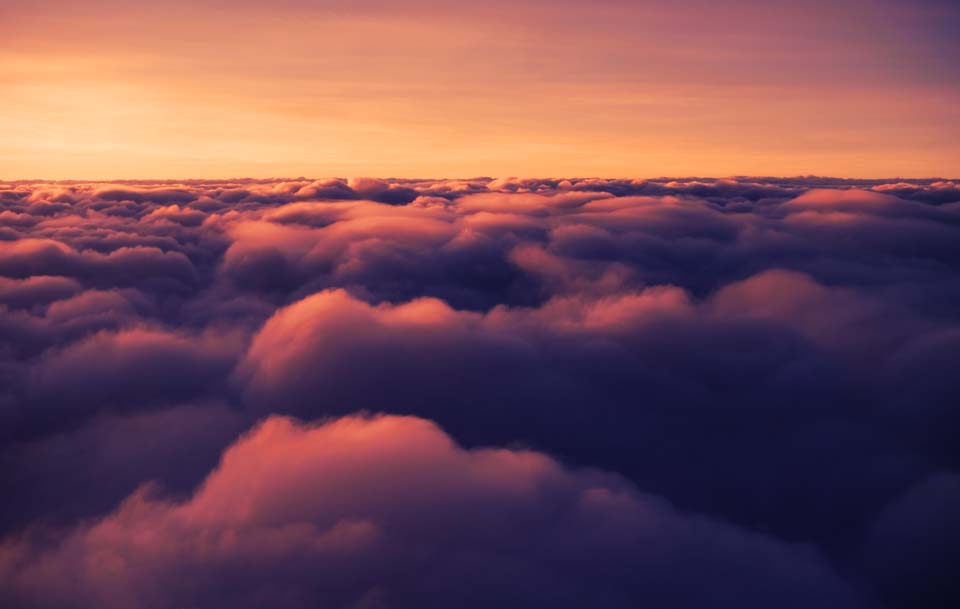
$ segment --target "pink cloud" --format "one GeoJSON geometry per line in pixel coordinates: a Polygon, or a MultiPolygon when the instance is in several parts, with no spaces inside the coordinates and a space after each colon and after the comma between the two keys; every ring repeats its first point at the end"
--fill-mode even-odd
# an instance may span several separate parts
{"type": "Polygon", "coordinates": [[[852,595],[813,550],[791,546],[703,517],[681,513],[656,497],[642,495],[619,478],[591,471],[572,471],[537,452],[499,449],[463,450],[431,422],[407,416],[350,417],[310,425],[275,416],[262,422],[225,451],[220,462],[190,498],[183,501],[163,500],[144,487],[99,521],[79,525],[49,544],[27,537],[0,544],[0,577],[6,582],[0,598],[39,607],[222,606],[363,606],[375,599],[400,608],[433,604],[483,607],[492,602],[527,602],[574,607],[576,597],[606,598],[608,606],[627,606],[671,597],[674,607],[728,606],[733,603],[831,607],[850,606],[852,595]]]}

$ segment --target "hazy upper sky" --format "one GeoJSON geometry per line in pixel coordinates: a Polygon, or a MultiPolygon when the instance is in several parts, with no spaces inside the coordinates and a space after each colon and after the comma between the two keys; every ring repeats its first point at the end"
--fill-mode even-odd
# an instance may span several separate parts
{"type": "Polygon", "coordinates": [[[379,1],[237,0],[148,1],[0,0],[0,178],[132,178],[327,175],[441,176],[532,175],[654,176],[658,175],[811,174],[866,177],[959,175],[960,169],[960,3],[949,0],[809,0],[653,1],[490,0],[471,4],[449,0],[379,1]]]}

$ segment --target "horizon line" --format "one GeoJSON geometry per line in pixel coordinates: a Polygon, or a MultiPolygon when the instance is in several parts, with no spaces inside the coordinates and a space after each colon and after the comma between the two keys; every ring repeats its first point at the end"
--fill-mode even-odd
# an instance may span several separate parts
{"type": "Polygon", "coordinates": [[[722,175],[702,175],[632,176],[604,177],[587,175],[543,176],[502,175],[498,176],[481,175],[466,177],[450,176],[446,177],[432,176],[407,177],[397,176],[381,176],[374,174],[357,174],[346,176],[331,175],[313,176],[278,176],[262,177],[242,176],[218,177],[119,178],[16,178],[10,179],[0,178],[0,183],[6,184],[27,183],[60,183],[65,184],[78,183],[167,183],[249,181],[254,182],[320,180],[325,179],[348,180],[352,178],[373,178],[388,181],[425,181],[429,180],[450,181],[463,181],[508,179],[527,180],[592,180],[615,181],[639,180],[648,181],[677,180],[772,179],[781,180],[820,180],[876,182],[895,181],[893,180],[923,182],[946,181],[960,181],[960,177],[930,176],[921,177],[899,176],[873,177],[851,177],[808,174],[785,175],[744,174],[722,175]]]}

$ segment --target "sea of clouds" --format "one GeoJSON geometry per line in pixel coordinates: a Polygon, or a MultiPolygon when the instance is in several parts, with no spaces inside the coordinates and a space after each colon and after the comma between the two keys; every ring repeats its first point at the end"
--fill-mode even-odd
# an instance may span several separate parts
{"type": "Polygon", "coordinates": [[[279,608],[333,607],[850,608],[913,609],[960,606],[960,253],[960,182],[758,178],[632,180],[560,179],[387,180],[360,178],[97,183],[0,182],[0,606],[12,608],[279,608]]]}

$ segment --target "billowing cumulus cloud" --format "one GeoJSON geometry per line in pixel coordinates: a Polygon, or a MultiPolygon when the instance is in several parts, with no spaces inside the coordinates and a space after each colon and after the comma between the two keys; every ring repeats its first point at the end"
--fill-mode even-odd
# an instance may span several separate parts
{"type": "Polygon", "coordinates": [[[605,608],[670,604],[675,607],[779,606],[786,607],[853,607],[855,596],[811,548],[779,542],[701,517],[681,514],[660,499],[641,495],[618,478],[587,472],[571,472],[540,453],[498,449],[462,450],[433,425],[421,419],[390,417],[367,419],[348,417],[310,428],[284,418],[269,418],[226,450],[218,466],[189,499],[179,502],[152,497],[148,488],[136,492],[102,520],[75,528],[53,545],[22,540],[5,545],[0,554],[0,575],[7,581],[6,602],[41,607],[190,607],[425,606],[580,606],[585,598],[605,608]]]}
{"type": "Polygon", "coordinates": [[[951,180],[908,181],[750,178],[401,180],[360,177],[312,179],[0,184],[0,494],[12,497],[0,511],[0,601],[11,607],[349,606],[382,607],[472,605],[721,606],[940,607],[960,603],[948,571],[953,556],[939,538],[952,539],[960,444],[960,380],[960,194],[951,180]]]}

